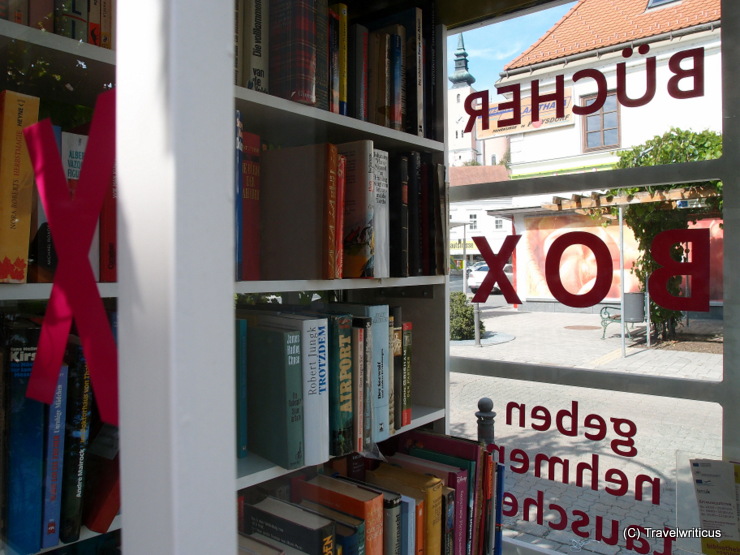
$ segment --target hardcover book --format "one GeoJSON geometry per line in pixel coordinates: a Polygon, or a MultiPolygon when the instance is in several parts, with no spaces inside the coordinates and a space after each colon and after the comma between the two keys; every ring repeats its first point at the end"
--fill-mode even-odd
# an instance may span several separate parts
{"type": "Polygon", "coordinates": [[[344,3],[335,3],[330,5],[330,9],[334,11],[338,17],[338,54],[337,58],[338,72],[338,89],[339,113],[343,115],[348,115],[348,68],[349,44],[348,6],[344,3]]]}
{"type": "Polygon", "coordinates": [[[65,433],[60,531],[60,540],[65,543],[75,542],[79,539],[82,520],[83,499],[85,491],[85,478],[88,467],[87,460],[87,450],[89,444],[93,397],[88,366],[79,344],[70,344],[68,351],[68,370],[67,407],[65,433]]]}
{"type": "Polygon", "coordinates": [[[421,212],[421,189],[422,185],[421,166],[421,155],[418,151],[407,152],[408,162],[408,240],[409,276],[419,276],[423,275],[422,253],[421,212]]]}
{"type": "Polygon", "coordinates": [[[247,535],[243,533],[239,533],[237,542],[239,553],[245,553],[251,555],[284,555],[285,551],[273,544],[254,535],[247,535]]]}
{"type": "Polygon", "coordinates": [[[247,320],[240,318],[235,318],[235,346],[236,350],[235,357],[236,366],[235,370],[236,382],[236,448],[237,458],[243,458],[247,456],[248,450],[248,440],[247,429],[248,425],[247,416],[248,405],[247,403],[248,393],[247,382],[248,348],[248,325],[247,320]]]}
{"type": "Polygon", "coordinates": [[[340,479],[348,481],[376,491],[383,495],[383,551],[384,555],[390,554],[395,555],[400,555],[401,549],[402,532],[401,527],[401,499],[402,495],[396,491],[392,491],[367,482],[350,479],[351,478],[340,477],[340,479]]]}
{"type": "Polygon", "coordinates": [[[111,182],[111,186],[107,191],[103,203],[100,216],[99,231],[99,254],[100,264],[99,273],[101,282],[117,282],[117,184],[115,168],[111,182]]]}
{"type": "Polygon", "coordinates": [[[332,477],[320,474],[307,480],[297,479],[293,481],[294,500],[298,502],[304,499],[316,502],[331,508],[351,514],[365,521],[365,554],[370,555],[383,555],[383,496],[379,493],[370,489],[332,477]]]}
{"type": "Polygon", "coordinates": [[[61,512],[61,496],[67,396],[68,367],[64,363],[60,369],[58,380],[53,403],[46,408],[47,418],[46,428],[44,500],[43,519],[41,531],[42,536],[41,547],[46,548],[57,546],[59,540],[59,532],[61,512]]]}
{"type": "Polygon", "coordinates": [[[369,107],[369,122],[388,128],[390,124],[390,62],[389,58],[390,44],[390,34],[380,31],[369,31],[369,49],[368,78],[369,86],[368,99],[369,107]]]}
{"type": "Polygon", "coordinates": [[[269,5],[269,38],[269,59],[270,93],[283,98],[310,105],[316,105],[316,76],[317,64],[316,41],[316,3],[312,0],[270,0],[269,5]]]}
{"type": "Polygon", "coordinates": [[[97,424],[96,430],[91,437],[90,446],[87,453],[89,466],[86,474],[85,495],[83,506],[83,524],[91,531],[103,534],[108,531],[114,519],[120,510],[121,499],[120,486],[119,441],[118,428],[107,424],[103,424],[94,418],[97,424]]]}
{"type": "Polygon", "coordinates": [[[334,553],[335,531],[335,525],[333,521],[318,514],[306,510],[302,507],[274,497],[267,497],[262,500],[253,504],[247,503],[244,508],[244,529],[247,534],[257,533],[286,544],[310,555],[324,555],[328,553],[334,553]]]}
{"type": "Polygon", "coordinates": [[[101,47],[109,49],[114,49],[115,45],[115,27],[114,23],[115,11],[115,0],[100,0],[101,4],[101,47]]]}
{"type": "Polygon", "coordinates": [[[24,137],[21,130],[37,121],[40,99],[36,97],[5,90],[0,93],[0,217],[3,223],[0,229],[0,283],[25,283],[27,279],[29,247],[34,194],[34,174],[24,137]]]}
{"type": "Polygon", "coordinates": [[[374,278],[385,278],[390,276],[390,243],[389,222],[390,218],[389,211],[389,157],[388,152],[375,148],[373,152],[372,173],[375,202],[373,215],[375,247],[374,260],[374,278]]]}
{"type": "Polygon", "coordinates": [[[409,176],[408,157],[404,155],[391,157],[389,176],[389,224],[390,246],[390,276],[395,277],[408,277],[409,273],[409,233],[408,192],[409,176]]]}
{"type": "Polygon", "coordinates": [[[391,382],[393,386],[392,393],[392,401],[390,404],[392,408],[394,426],[394,430],[399,430],[402,426],[402,403],[403,381],[403,331],[402,308],[398,305],[390,307],[390,317],[392,321],[390,342],[391,355],[393,363],[392,376],[391,382]]]}
{"type": "Polygon", "coordinates": [[[249,450],[287,469],[299,468],[304,465],[303,412],[303,382],[301,366],[301,337],[298,331],[250,325],[248,329],[248,411],[247,418],[248,424],[249,450]],[[271,426],[262,425],[267,414],[270,418],[271,426]]]}
{"type": "Polygon", "coordinates": [[[7,436],[7,455],[3,488],[8,487],[5,496],[5,546],[17,553],[35,553],[40,550],[41,542],[44,441],[45,418],[44,413],[44,404],[26,397],[25,393],[36,353],[41,326],[32,320],[16,314],[6,314],[3,323],[4,348],[3,359],[3,372],[8,403],[6,416],[7,436]]]}
{"type": "Polygon", "coordinates": [[[234,135],[235,145],[234,172],[233,176],[234,180],[234,208],[235,234],[234,238],[235,274],[235,280],[242,280],[242,258],[243,252],[242,243],[243,211],[242,192],[244,187],[243,164],[244,153],[243,146],[243,122],[240,110],[237,109],[235,119],[235,130],[234,135]]]}
{"type": "Polygon", "coordinates": [[[348,314],[327,315],[329,326],[329,391],[330,455],[335,456],[341,456],[349,454],[354,450],[353,435],[353,367],[352,344],[352,316],[348,314]]]}
{"type": "Polygon", "coordinates": [[[369,57],[368,28],[362,25],[355,23],[350,26],[349,37],[348,102],[348,112],[350,116],[363,121],[368,121],[368,69],[369,57]]]}
{"type": "Polygon", "coordinates": [[[404,321],[402,325],[403,356],[400,400],[401,404],[401,425],[404,426],[410,425],[412,420],[412,379],[413,359],[412,354],[413,350],[412,346],[413,336],[413,323],[409,321],[404,321]]]}
{"type": "Polygon", "coordinates": [[[244,30],[246,37],[244,44],[243,61],[244,59],[243,80],[239,84],[253,90],[268,93],[269,89],[269,40],[270,4],[269,0],[245,0],[245,13],[244,30]]]}
{"type": "Polygon", "coordinates": [[[334,521],[335,525],[336,541],[337,547],[342,547],[342,555],[363,555],[365,552],[365,523],[362,519],[341,511],[333,509],[322,504],[307,500],[301,500],[300,505],[309,510],[317,513],[334,521]]]}
{"type": "Polygon", "coordinates": [[[242,135],[241,200],[241,232],[240,237],[241,249],[241,280],[260,280],[260,224],[261,212],[260,205],[261,183],[261,154],[262,150],[261,137],[254,133],[243,131],[242,135]]]}
{"type": "Polygon", "coordinates": [[[316,101],[315,106],[322,110],[330,110],[331,85],[330,68],[330,51],[331,47],[330,40],[330,12],[327,1],[315,2],[315,15],[316,29],[314,37],[315,41],[316,61],[316,101]]]}
{"type": "Polygon", "coordinates": [[[342,279],[344,275],[343,260],[344,262],[344,214],[346,190],[347,157],[338,153],[337,162],[337,198],[336,207],[335,258],[335,275],[336,279],[342,279]]]}
{"type": "Polygon", "coordinates": [[[338,154],[336,147],[328,142],[297,147],[290,147],[263,151],[261,166],[262,185],[260,194],[261,204],[261,273],[264,280],[299,279],[333,279],[335,275],[336,191],[336,177],[338,154]],[[296,241],[300,241],[300,248],[296,248],[296,241]],[[292,253],[286,259],[285,253],[292,253]]]}
{"type": "Polygon", "coordinates": [[[33,28],[40,29],[53,33],[54,31],[54,0],[28,0],[29,16],[28,25],[33,28]]]}
{"type": "Polygon", "coordinates": [[[371,402],[371,386],[370,377],[372,373],[372,349],[371,328],[372,320],[367,317],[359,317],[355,316],[352,321],[353,335],[353,394],[354,434],[355,450],[360,453],[366,450],[370,450],[370,442],[372,431],[371,402]]]}
{"type": "Polygon", "coordinates": [[[373,140],[362,140],[337,145],[338,153],[346,157],[346,177],[344,209],[343,272],[345,278],[375,277],[375,222],[374,218],[375,198],[373,175],[373,140]]]}
{"type": "Polygon", "coordinates": [[[87,42],[92,45],[101,46],[102,42],[101,13],[101,0],[88,0],[89,5],[88,8],[88,23],[87,42]]]}

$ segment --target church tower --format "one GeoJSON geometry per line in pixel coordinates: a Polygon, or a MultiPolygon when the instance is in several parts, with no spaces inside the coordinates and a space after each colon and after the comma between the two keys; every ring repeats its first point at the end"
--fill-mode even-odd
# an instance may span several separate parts
{"type": "Polygon", "coordinates": [[[465,126],[468,120],[468,116],[464,108],[465,99],[476,90],[471,86],[476,80],[469,71],[468,64],[468,54],[465,49],[463,36],[462,32],[458,37],[458,44],[455,53],[455,72],[448,78],[452,86],[447,92],[448,96],[447,105],[449,157],[448,162],[449,166],[460,166],[467,162],[475,161],[482,163],[480,159],[475,129],[468,133],[464,133],[465,126]]]}

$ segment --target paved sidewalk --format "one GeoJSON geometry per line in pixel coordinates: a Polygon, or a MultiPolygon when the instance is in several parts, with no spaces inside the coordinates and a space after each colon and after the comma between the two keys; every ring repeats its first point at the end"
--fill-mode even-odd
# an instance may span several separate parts
{"type": "MultiPolygon", "coordinates": [[[[494,399],[496,418],[496,444],[503,447],[504,462],[508,463],[505,491],[512,495],[505,519],[505,535],[561,552],[587,551],[612,555],[634,554],[643,542],[627,547],[622,530],[632,524],[657,528],[694,525],[687,510],[676,511],[676,469],[685,467],[685,456],[721,456],[721,410],[713,404],[656,397],[454,373],[450,376],[451,432],[473,438],[478,434],[474,414],[481,396],[494,399]],[[637,475],[658,485],[657,491],[639,486],[637,475]],[[598,437],[598,416],[602,416],[607,433],[603,439],[598,437]],[[633,437],[636,454],[629,457],[628,437],[633,437]],[[556,429],[557,412],[562,411],[562,430],[556,429]],[[583,488],[575,485],[580,465],[583,488]],[[549,425],[545,427],[544,410],[551,414],[549,425]],[[537,454],[544,459],[544,464],[535,464],[537,454]],[[628,477],[623,490],[621,476],[628,477]],[[527,455],[511,452],[521,448],[527,455]],[[530,507],[525,517],[522,505],[530,507]],[[548,461],[560,462],[548,467],[548,461]],[[507,419],[507,406],[512,409],[507,419]]],[[[603,341],[599,314],[522,312],[507,307],[483,310],[482,318],[488,331],[497,332],[500,340],[479,346],[451,342],[450,355],[552,365],[719,380],[722,374],[722,355],[652,348],[627,340],[627,357],[623,357],[619,325],[610,325],[603,341]]],[[[723,333],[720,321],[693,320],[688,328],[694,333],[712,336],[723,333]]],[[[677,553],[697,547],[682,541],[665,548],[662,539],[649,539],[650,552],[677,553]]]]}

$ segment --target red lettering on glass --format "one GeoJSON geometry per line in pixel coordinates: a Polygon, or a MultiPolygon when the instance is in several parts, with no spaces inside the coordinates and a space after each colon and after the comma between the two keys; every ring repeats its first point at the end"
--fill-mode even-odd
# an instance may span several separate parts
{"type": "Polygon", "coordinates": [[[587,106],[580,106],[574,105],[572,109],[573,113],[577,115],[587,115],[597,113],[603,106],[607,97],[608,88],[606,78],[602,72],[596,69],[588,68],[574,73],[572,78],[574,82],[587,78],[591,78],[596,82],[597,88],[597,96],[587,106]]]}
{"type": "Polygon", "coordinates": [[[498,254],[494,254],[485,237],[473,237],[473,240],[490,269],[472,300],[474,302],[485,302],[492,291],[495,284],[499,283],[499,288],[506,301],[511,304],[520,304],[521,301],[509,280],[503,270],[503,268],[511,256],[521,236],[519,234],[506,237],[498,254]]]}
{"type": "Polygon", "coordinates": [[[465,99],[464,108],[469,117],[466,127],[464,131],[468,134],[473,128],[477,117],[482,115],[482,129],[486,130],[489,129],[489,114],[488,91],[477,92],[470,95],[465,99]],[[478,98],[481,102],[480,107],[476,109],[473,104],[478,98]]]}
{"type": "Polygon", "coordinates": [[[650,251],[653,258],[662,267],[654,271],[648,279],[648,289],[653,300],[661,306],[674,310],[709,311],[709,276],[710,234],[708,229],[685,229],[683,230],[670,230],[659,233],[653,240],[650,251]],[[670,293],[667,287],[668,282],[673,276],[685,276],[691,277],[691,285],[690,296],[677,296],[670,293]],[[690,251],[691,261],[687,262],[675,261],[671,255],[674,246],[679,243],[691,243],[690,251]]]}
{"type": "Polygon", "coordinates": [[[564,76],[559,74],[556,78],[556,90],[554,93],[544,94],[539,94],[539,80],[532,81],[532,121],[535,122],[539,121],[540,103],[549,101],[555,103],[556,109],[556,118],[562,118],[565,116],[564,107],[565,107],[564,86],[564,76]]]}
{"type": "Polygon", "coordinates": [[[678,99],[683,99],[704,96],[704,48],[701,47],[676,53],[669,59],[668,68],[675,74],[668,80],[667,90],[671,97],[678,99]],[[688,79],[693,77],[693,87],[686,90],[680,89],[679,84],[683,79],[688,79]],[[684,70],[681,66],[682,60],[689,59],[693,59],[693,67],[684,70]]]}
{"type": "MultiPolygon", "coordinates": [[[[617,96],[619,103],[626,107],[637,107],[646,105],[654,98],[656,90],[656,58],[653,56],[646,59],[646,90],[642,97],[634,99],[630,98],[627,93],[626,76],[626,65],[623,61],[617,64],[617,96]]],[[[649,52],[649,45],[641,45],[638,49],[639,53],[644,55],[649,52]]],[[[627,48],[622,52],[623,57],[627,58],[631,57],[633,52],[631,48],[627,48]]]]}
{"type": "MultiPolygon", "coordinates": [[[[499,103],[498,108],[500,111],[512,110],[512,117],[507,119],[500,119],[497,124],[497,127],[502,127],[521,124],[521,88],[519,84],[497,87],[497,94],[512,93],[512,100],[499,103]]],[[[488,111],[486,114],[486,119],[488,116],[488,111]]]]}

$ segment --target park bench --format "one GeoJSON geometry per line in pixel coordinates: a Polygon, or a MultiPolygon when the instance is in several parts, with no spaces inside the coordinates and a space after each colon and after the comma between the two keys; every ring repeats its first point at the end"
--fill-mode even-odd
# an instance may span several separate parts
{"type": "MultiPolygon", "coordinates": [[[[619,307],[603,306],[600,312],[602,331],[602,339],[605,339],[605,333],[608,326],[614,323],[621,324],[621,311],[619,307]]],[[[625,329],[627,336],[631,338],[629,331],[625,325],[625,329]]]]}

